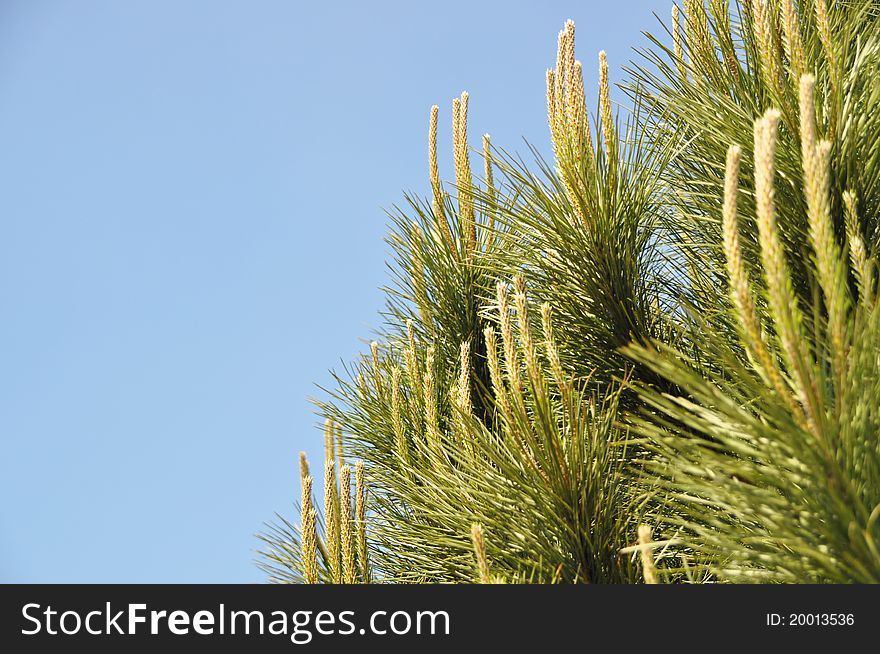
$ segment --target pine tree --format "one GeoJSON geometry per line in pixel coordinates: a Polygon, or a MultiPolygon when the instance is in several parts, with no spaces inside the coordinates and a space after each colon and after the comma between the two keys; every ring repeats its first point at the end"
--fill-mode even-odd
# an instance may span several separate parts
{"type": "Polygon", "coordinates": [[[747,3],[689,0],[672,11],[672,25],[630,64],[622,90],[634,106],[622,122],[613,110],[606,57],[601,52],[599,102],[593,121],[585,105],[582,64],[575,59],[575,29],[570,20],[559,34],[557,64],[547,72],[546,91],[553,161],[523,162],[483,141],[481,178],[471,173],[466,93],[452,102],[454,183],[442,183],[437,164],[438,107],[429,114],[429,199],[411,197],[392,216],[393,277],[381,332],[368,353],[341,373],[320,410],[330,421],[324,518],[313,506],[311,477],[304,463],[301,525],[282,519],[266,533],[263,565],[273,581],[384,582],[880,582],[880,333],[877,283],[880,234],[880,115],[873,109],[880,94],[880,33],[874,1],[752,0],[747,3]],[[355,511],[348,502],[349,459],[359,459],[355,511]]]}

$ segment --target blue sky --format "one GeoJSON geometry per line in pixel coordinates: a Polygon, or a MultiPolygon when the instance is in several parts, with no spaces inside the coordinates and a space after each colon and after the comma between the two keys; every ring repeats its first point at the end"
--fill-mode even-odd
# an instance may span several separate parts
{"type": "MultiPolygon", "coordinates": [[[[404,189],[425,193],[427,113],[433,103],[441,105],[441,135],[450,133],[450,99],[466,89],[471,93],[469,130],[475,147],[485,131],[497,145],[525,152],[523,137],[546,151],[544,70],[553,64],[557,32],[567,17],[577,21],[577,50],[593,90],[599,49],[607,50],[615,81],[644,29],[660,31],[652,12],[668,16],[668,1],[566,2],[374,2],[5,0],[0,6],[0,538],[0,582],[260,582],[264,577],[253,564],[257,530],[278,511],[292,513],[298,490],[297,452],[303,448],[316,460],[323,445],[309,401],[329,379],[328,369],[354,357],[377,322],[386,275],[385,209],[401,199],[404,189]]],[[[447,142],[443,171],[450,172],[447,142]]]]}

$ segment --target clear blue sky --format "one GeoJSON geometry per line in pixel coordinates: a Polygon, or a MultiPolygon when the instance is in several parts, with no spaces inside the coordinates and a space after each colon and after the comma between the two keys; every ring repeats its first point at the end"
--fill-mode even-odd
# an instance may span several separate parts
{"type": "Polygon", "coordinates": [[[597,52],[605,48],[614,71],[629,58],[642,30],[659,28],[651,12],[668,16],[669,0],[599,2],[392,2],[3,0],[0,9],[0,575],[3,582],[255,582],[264,579],[254,565],[255,534],[275,511],[292,511],[298,491],[297,451],[319,456],[323,445],[309,401],[334,367],[363,348],[383,302],[378,287],[387,282],[384,209],[399,201],[403,190],[427,191],[425,145],[429,105],[441,105],[441,134],[449,133],[450,99],[465,89],[470,92],[472,146],[484,131],[499,145],[525,152],[522,137],[546,149],[544,70],[553,64],[557,32],[567,17],[577,21],[577,52],[594,87],[597,52]]]}

